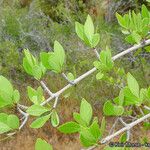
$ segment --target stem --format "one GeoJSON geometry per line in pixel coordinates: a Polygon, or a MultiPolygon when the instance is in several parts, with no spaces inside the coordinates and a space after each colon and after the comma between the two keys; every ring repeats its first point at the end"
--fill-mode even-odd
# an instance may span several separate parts
{"type": "Polygon", "coordinates": [[[113,138],[124,132],[129,130],[138,124],[142,122],[146,119],[150,118],[150,113],[144,116],[129,124],[128,124],[123,128],[119,130],[113,134],[109,136],[108,136],[100,141],[101,144],[103,144],[109,141],[113,138]]]}
{"type": "Polygon", "coordinates": [[[93,50],[96,55],[97,58],[100,59],[100,56],[97,50],[96,49],[95,47],[93,50]]]}
{"type": "Polygon", "coordinates": [[[74,81],[70,81],[65,74],[66,73],[62,73],[63,78],[69,83],[69,84],[74,85],[74,81]]]}
{"type": "MultiPolygon", "coordinates": [[[[126,126],[125,127],[129,125],[125,122],[124,122],[122,118],[120,116],[119,121],[124,125],[122,126],[126,126]]],[[[127,133],[127,141],[129,141],[130,137],[130,130],[127,130],[126,135],[127,133]]]]}
{"type": "Polygon", "coordinates": [[[43,81],[40,81],[41,84],[45,91],[46,91],[52,98],[53,94],[46,85],[43,81]]]}

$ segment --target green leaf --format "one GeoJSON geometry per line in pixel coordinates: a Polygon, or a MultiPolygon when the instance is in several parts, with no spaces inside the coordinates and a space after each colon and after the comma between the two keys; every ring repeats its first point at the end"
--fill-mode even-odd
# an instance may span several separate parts
{"type": "Polygon", "coordinates": [[[104,74],[100,72],[96,74],[96,78],[97,80],[101,80],[104,76],[104,74]]]}
{"type": "Polygon", "coordinates": [[[79,132],[80,130],[80,125],[75,122],[68,122],[58,127],[58,130],[63,133],[67,134],[79,132]]]}
{"type": "Polygon", "coordinates": [[[32,71],[33,71],[32,75],[36,78],[35,79],[39,80],[42,76],[42,71],[40,66],[38,65],[34,65],[32,71]]]}
{"type": "Polygon", "coordinates": [[[103,117],[101,123],[100,131],[101,133],[101,137],[102,137],[105,131],[106,127],[106,122],[105,117],[103,117]]]}
{"type": "Polygon", "coordinates": [[[81,118],[80,114],[75,112],[74,111],[73,116],[74,120],[78,123],[83,126],[86,126],[86,124],[81,118]]]}
{"type": "Polygon", "coordinates": [[[24,50],[25,57],[23,59],[23,66],[25,70],[29,75],[34,76],[35,79],[39,80],[42,76],[43,75],[45,74],[46,70],[44,66],[43,66],[41,62],[39,63],[34,56],[30,53],[28,49],[26,50],[24,50]]]}
{"type": "Polygon", "coordinates": [[[89,147],[94,145],[97,144],[97,139],[95,138],[90,130],[90,128],[82,128],[80,132],[80,140],[83,146],[85,147],[89,147]]]}
{"type": "Polygon", "coordinates": [[[84,41],[84,35],[85,37],[84,32],[84,26],[78,22],[75,22],[75,30],[78,36],[78,37],[84,41]]]}
{"type": "Polygon", "coordinates": [[[19,120],[17,116],[15,115],[8,115],[5,113],[0,113],[0,134],[10,131],[14,129],[18,129],[19,127],[19,120]]]}
{"type": "Polygon", "coordinates": [[[127,140],[127,134],[125,133],[123,133],[120,138],[119,141],[123,143],[125,143],[127,140]]]}
{"type": "Polygon", "coordinates": [[[44,99],[43,93],[43,89],[40,87],[37,88],[37,90],[33,89],[32,87],[28,86],[27,89],[28,96],[31,101],[35,104],[37,105],[41,103],[44,99]]]}
{"type": "Polygon", "coordinates": [[[59,117],[56,111],[54,110],[51,115],[51,123],[53,127],[57,127],[59,124],[59,117]]]}
{"type": "Polygon", "coordinates": [[[99,127],[98,120],[99,119],[95,119],[91,125],[89,129],[90,129],[90,133],[92,134],[95,139],[96,142],[94,143],[98,142],[101,136],[101,131],[99,127]]]}
{"type": "Polygon", "coordinates": [[[28,49],[25,49],[24,51],[25,57],[23,59],[23,66],[25,70],[29,75],[33,75],[33,66],[37,64],[37,61],[34,56],[30,53],[28,49]]]}
{"type": "Polygon", "coordinates": [[[142,17],[145,18],[149,18],[150,17],[149,12],[146,6],[144,5],[142,5],[142,10],[141,14],[142,12],[142,17]]]}
{"type": "Polygon", "coordinates": [[[7,119],[8,115],[5,113],[0,113],[0,122],[2,122],[6,124],[7,124],[7,119]]]}
{"type": "Polygon", "coordinates": [[[124,102],[124,91],[125,90],[121,89],[119,95],[119,105],[122,106],[124,102]]]}
{"type": "Polygon", "coordinates": [[[15,115],[9,115],[7,118],[7,124],[8,124],[10,128],[14,129],[18,129],[19,127],[19,118],[15,115]]]}
{"type": "Polygon", "coordinates": [[[12,130],[8,125],[2,122],[0,122],[0,134],[2,134],[7,132],[11,130],[12,130]]]}
{"type": "Polygon", "coordinates": [[[50,69],[51,69],[50,65],[49,64],[49,59],[51,54],[50,53],[42,52],[40,54],[40,59],[45,68],[50,69]]]}
{"type": "Polygon", "coordinates": [[[101,69],[100,66],[101,68],[101,63],[98,61],[94,61],[93,65],[97,68],[95,69],[101,69]]]}
{"type": "Polygon", "coordinates": [[[129,73],[127,75],[127,80],[128,86],[132,93],[137,97],[139,97],[139,87],[138,83],[134,77],[129,73]]]}
{"type": "Polygon", "coordinates": [[[72,73],[68,73],[67,76],[67,78],[71,81],[73,81],[75,78],[73,74],[72,73]]]}
{"type": "Polygon", "coordinates": [[[124,108],[122,106],[118,106],[114,105],[109,101],[105,102],[105,103],[103,107],[103,109],[104,115],[109,116],[121,116],[124,112],[124,108]]]}
{"type": "Polygon", "coordinates": [[[100,40],[100,35],[97,33],[93,35],[92,40],[92,47],[96,47],[100,40]]]}
{"type": "Polygon", "coordinates": [[[125,28],[127,28],[125,19],[119,14],[117,12],[116,15],[118,22],[120,25],[121,26],[125,28]]]}
{"type": "Polygon", "coordinates": [[[8,105],[12,105],[12,104],[17,102],[17,98],[15,101],[14,97],[14,93],[16,93],[16,89],[15,91],[13,91],[13,87],[9,80],[8,81],[5,77],[1,76],[0,77],[0,86],[1,84],[0,89],[0,108],[4,107],[8,105]]]}
{"type": "Polygon", "coordinates": [[[13,94],[13,98],[14,102],[16,102],[17,103],[20,99],[20,94],[18,90],[14,90],[13,94]]]}
{"type": "Polygon", "coordinates": [[[46,142],[46,141],[39,138],[36,140],[35,149],[36,150],[53,150],[52,146],[46,142]]]}
{"type": "Polygon", "coordinates": [[[131,35],[134,40],[136,43],[140,43],[142,38],[138,33],[134,32],[131,34],[131,35]]]}
{"type": "Polygon", "coordinates": [[[49,120],[50,116],[50,114],[48,114],[48,115],[37,118],[35,121],[34,120],[30,126],[32,128],[40,128],[49,120]]]}
{"type": "Polygon", "coordinates": [[[100,67],[101,70],[108,71],[112,69],[114,65],[113,61],[112,60],[111,52],[108,48],[104,51],[101,51],[100,56],[100,60],[101,64],[100,67]]]}
{"type": "Polygon", "coordinates": [[[92,19],[90,16],[91,15],[88,15],[86,21],[84,25],[84,32],[86,36],[90,42],[91,44],[92,40],[94,33],[94,27],[92,19]]]}
{"type": "Polygon", "coordinates": [[[90,104],[84,99],[83,98],[81,103],[80,110],[80,114],[81,118],[86,124],[88,126],[92,118],[92,108],[90,104]]]}
{"type": "Polygon", "coordinates": [[[127,86],[126,88],[125,86],[124,91],[124,104],[122,105],[127,106],[132,105],[136,105],[140,104],[141,101],[140,98],[136,97],[127,86]]]}
{"type": "Polygon", "coordinates": [[[52,52],[50,53],[48,61],[50,70],[51,70],[56,73],[61,73],[62,71],[65,60],[65,53],[63,48],[58,41],[55,41],[54,44],[54,52],[52,52]]]}
{"type": "Polygon", "coordinates": [[[33,105],[29,107],[26,112],[31,115],[34,116],[39,116],[48,111],[48,109],[42,106],[38,105],[33,105]]]}
{"type": "Polygon", "coordinates": [[[0,77],[0,91],[3,92],[11,97],[13,94],[13,87],[9,80],[8,81],[5,77],[1,76],[0,77]]]}

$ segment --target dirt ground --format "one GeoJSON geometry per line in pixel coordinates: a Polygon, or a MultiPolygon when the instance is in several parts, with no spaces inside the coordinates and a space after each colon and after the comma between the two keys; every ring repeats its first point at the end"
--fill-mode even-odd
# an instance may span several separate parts
{"type": "MultiPolygon", "coordinates": [[[[3,136],[0,136],[0,150],[34,150],[34,147],[36,139],[39,138],[45,139],[47,142],[53,145],[54,150],[79,150],[83,149],[79,141],[79,135],[77,134],[66,135],[61,133],[55,128],[53,128],[49,122],[44,125],[41,129],[31,129],[29,126],[33,119],[34,118],[30,119],[29,120],[25,127],[19,132],[15,135],[10,138],[8,138],[4,140],[2,140],[3,136]]],[[[60,113],[59,111],[61,123],[71,120],[72,120],[72,112],[78,112],[79,110],[79,102],[75,101],[67,101],[63,100],[60,105],[60,113]]],[[[141,128],[139,131],[139,126],[138,126],[132,130],[132,137],[130,138],[135,139],[131,142],[137,142],[137,136],[139,140],[142,135],[144,138],[144,135],[148,137],[150,143],[150,130],[144,132],[141,128]]],[[[107,131],[109,132],[110,129],[114,121],[114,118],[109,118],[107,121],[107,131]]],[[[102,117],[101,112],[102,114],[101,109],[96,109],[96,111],[94,110],[96,116],[101,119],[102,117]]],[[[99,147],[94,150],[103,150],[105,145],[103,145],[99,147]]],[[[139,148],[139,150],[146,150],[143,148],[139,148]]],[[[138,148],[135,148],[131,150],[138,150],[138,148]]],[[[115,140],[118,141],[117,137],[115,140]]]]}

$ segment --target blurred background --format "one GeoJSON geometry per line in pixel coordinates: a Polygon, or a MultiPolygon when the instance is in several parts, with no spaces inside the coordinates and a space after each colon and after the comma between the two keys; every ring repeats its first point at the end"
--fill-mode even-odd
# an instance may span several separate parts
{"type": "MultiPolygon", "coordinates": [[[[82,43],[75,33],[75,21],[84,23],[88,14],[90,14],[93,19],[96,30],[100,34],[101,38],[100,42],[97,47],[98,52],[99,51],[106,48],[106,46],[110,47],[113,55],[114,55],[122,51],[131,46],[126,43],[123,35],[117,22],[115,15],[116,12],[123,14],[127,13],[129,9],[133,9],[137,12],[139,12],[143,3],[149,8],[149,4],[144,0],[0,0],[0,73],[11,80],[13,84],[17,87],[22,94],[21,103],[27,105],[31,105],[27,98],[26,89],[27,85],[31,85],[33,88],[39,86],[39,83],[25,73],[22,66],[23,50],[24,48],[28,48],[34,55],[38,57],[40,51],[52,51],[54,41],[57,40],[62,44],[66,52],[67,57],[65,73],[70,72],[74,73],[77,77],[93,67],[93,62],[96,58],[92,51],[82,43]]],[[[105,100],[114,98],[118,93],[119,89],[118,86],[119,80],[114,73],[113,78],[110,78],[111,84],[104,81],[98,81],[95,79],[95,75],[92,75],[73,88],[68,90],[62,97],[62,101],[59,108],[62,123],[63,122],[72,118],[72,111],[79,111],[80,99],[83,97],[92,103],[96,114],[101,118],[101,106],[105,100]]],[[[145,52],[143,48],[140,52],[132,53],[116,61],[116,72],[118,71],[118,67],[123,68],[126,74],[129,70],[134,75],[136,75],[136,79],[138,80],[141,87],[147,87],[150,83],[150,54],[145,52]]],[[[22,143],[20,142],[17,144],[15,139],[2,142],[0,148],[2,145],[2,150],[16,150],[20,147],[19,149],[26,150],[25,146],[30,145],[32,150],[34,141],[37,136],[41,136],[49,141],[50,143],[55,144],[53,137],[50,140],[44,128],[39,132],[32,130],[32,131],[28,128],[19,135],[17,135],[18,142],[22,138],[22,143]],[[24,143],[22,136],[26,136],[28,144],[24,143]],[[11,145],[16,145],[12,148],[8,147],[11,145]]],[[[44,79],[51,90],[55,92],[68,83],[60,76],[49,72],[44,79]]],[[[55,139],[58,144],[55,148],[60,150],[59,145],[64,146],[64,149],[69,150],[69,146],[66,144],[61,145],[60,142],[67,138],[66,136],[61,134],[54,130],[52,131],[55,135],[55,139]]],[[[76,143],[76,136],[70,137],[67,140],[73,144],[76,143]]],[[[79,149],[76,146],[75,149],[79,149]]]]}

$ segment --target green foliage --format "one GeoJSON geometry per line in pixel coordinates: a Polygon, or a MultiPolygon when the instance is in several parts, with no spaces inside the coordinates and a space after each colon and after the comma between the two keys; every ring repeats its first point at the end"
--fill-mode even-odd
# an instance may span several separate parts
{"type": "Polygon", "coordinates": [[[83,98],[81,103],[80,110],[80,116],[81,118],[85,123],[87,127],[89,125],[92,118],[92,114],[93,114],[91,105],[84,99],[83,98]]]}
{"type": "Polygon", "coordinates": [[[43,100],[44,102],[43,89],[40,87],[38,87],[37,90],[33,89],[32,87],[28,86],[27,89],[28,96],[31,101],[35,104],[37,105],[40,104],[43,100]]]}
{"type": "Polygon", "coordinates": [[[105,129],[105,121],[103,117],[101,128],[99,126],[97,117],[92,120],[92,108],[90,104],[84,99],[83,98],[81,104],[80,109],[80,114],[78,113],[73,113],[73,115],[75,122],[74,121],[68,122],[58,127],[58,130],[63,133],[68,134],[79,132],[80,134],[80,140],[82,144],[84,147],[88,147],[93,145],[97,145],[98,139],[99,141],[100,137],[101,139],[105,129]]]}
{"type": "Polygon", "coordinates": [[[38,117],[35,121],[34,120],[30,126],[32,128],[41,128],[50,118],[50,114],[47,115],[38,117]]]}
{"type": "Polygon", "coordinates": [[[12,105],[18,102],[20,98],[20,95],[18,90],[14,90],[12,85],[5,77],[1,76],[0,77],[0,86],[1,84],[0,91],[0,108],[10,105],[12,105]]]}
{"type": "Polygon", "coordinates": [[[41,60],[43,64],[47,69],[52,71],[56,73],[60,73],[62,72],[65,60],[65,53],[63,48],[60,44],[59,42],[55,41],[54,44],[54,52],[47,52],[49,53],[42,52],[40,55],[41,60]]]}
{"type": "Polygon", "coordinates": [[[116,14],[116,15],[118,22],[122,28],[122,30],[123,34],[127,35],[126,37],[126,41],[132,44],[136,43],[140,43],[143,40],[147,38],[148,38],[149,27],[150,21],[150,14],[148,10],[145,5],[142,5],[142,8],[141,13],[136,14],[134,11],[129,11],[129,13],[124,15],[125,16],[122,16],[117,13],[116,14]]]}
{"type": "Polygon", "coordinates": [[[88,15],[86,21],[84,25],[83,25],[78,22],[75,23],[75,26],[76,32],[79,38],[83,41],[84,41],[84,43],[92,48],[96,47],[99,42],[100,38],[100,35],[97,33],[94,34],[94,27],[93,22],[90,16],[91,15],[88,15]]]}
{"type": "Polygon", "coordinates": [[[15,115],[8,115],[5,113],[0,113],[0,126],[1,126],[0,130],[0,134],[1,134],[14,130],[19,128],[19,118],[15,115]]]}
{"type": "Polygon", "coordinates": [[[36,150],[43,150],[41,149],[48,150],[53,150],[52,146],[46,142],[46,141],[39,138],[36,140],[35,149],[36,150]]]}
{"type": "Polygon", "coordinates": [[[57,127],[59,124],[59,117],[56,111],[57,110],[53,110],[51,114],[51,123],[53,127],[57,127]]]}
{"type": "Polygon", "coordinates": [[[67,76],[67,78],[71,81],[72,81],[76,78],[75,77],[72,73],[68,73],[67,76]]]}
{"type": "Polygon", "coordinates": [[[93,63],[96,68],[97,68],[99,72],[96,76],[96,79],[99,80],[106,76],[106,73],[110,71],[111,71],[114,65],[113,61],[112,60],[111,52],[108,48],[104,51],[101,51],[99,61],[94,61],[94,63],[93,63]]]}
{"type": "Polygon", "coordinates": [[[42,78],[41,77],[45,74],[46,70],[44,66],[43,66],[41,62],[37,62],[39,61],[28,51],[30,50],[24,50],[25,57],[23,59],[23,66],[26,72],[30,75],[34,76],[34,78],[38,80],[42,78]]]}
{"type": "Polygon", "coordinates": [[[39,116],[48,111],[49,111],[46,107],[38,105],[34,105],[36,104],[33,105],[28,108],[26,112],[31,115],[34,116],[39,116]]]}
{"type": "Polygon", "coordinates": [[[75,133],[80,131],[80,125],[78,123],[71,121],[72,122],[68,122],[60,126],[59,126],[58,130],[63,133],[68,134],[75,133]]]}

